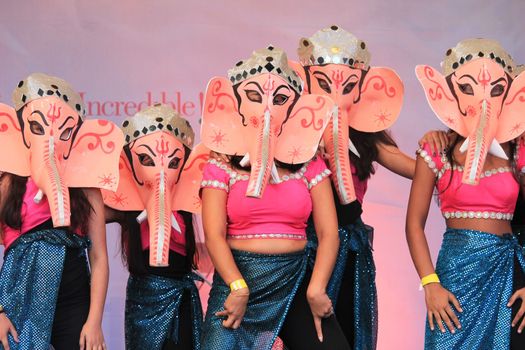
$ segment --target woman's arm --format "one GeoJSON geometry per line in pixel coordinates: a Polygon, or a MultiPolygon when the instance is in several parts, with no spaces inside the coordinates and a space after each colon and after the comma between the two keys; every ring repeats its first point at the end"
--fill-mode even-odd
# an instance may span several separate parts
{"type": "Polygon", "coordinates": [[[321,319],[330,315],[333,311],[331,302],[326,293],[326,287],[331,276],[336,260],[339,246],[339,242],[337,218],[331,186],[329,179],[324,179],[310,190],[313,206],[313,218],[318,239],[318,246],[315,263],[307,292],[307,296],[314,318],[315,325],[319,339],[322,343],[323,338],[321,324],[321,319]]]}
{"type": "MultiPolygon", "coordinates": [[[[393,145],[388,145],[380,142],[377,147],[378,151],[378,157],[377,162],[389,170],[399,175],[409,179],[412,179],[415,173],[416,161],[414,159],[403,152],[397,147],[393,145]]],[[[426,143],[430,146],[432,153],[438,153],[443,152],[450,142],[445,131],[428,131],[418,142],[419,146],[421,146],[426,143]]]]}
{"type": "Polygon", "coordinates": [[[92,209],[88,224],[88,232],[92,245],[88,253],[91,269],[91,278],[90,305],[88,317],[82,329],[80,341],[80,349],[91,349],[94,347],[100,346],[105,348],[103,335],[101,326],[104,307],[108,284],[109,272],[106,239],[104,208],[102,197],[100,190],[92,188],[86,188],[84,191],[91,205],[92,209]]]}
{"type": "MultiPolygon", "coordinates": [[[[432,197],[435,180],[435,175],[422,158],[418,157],[416,163],[416,170],[410,193],[406,221],[406,236],[411,256],[420,278],[427,276],[435,272],[424,230],[432,197]]],[[[443,320],[452,333],[456,332],[453,323],[457,328],[461,328],[460,323],[450,305],[451,302],[455,307],[457,311],[462,312],[460,305],[454,295],[445,289],[438,283],[431,283],[424,286],[430,329],[434,330],[434,319],[442,332],[445,332],[442,322],[443,320]]]]}
{"type": "MultiPolygon", "coordinates": [[[[202,218],[205,237],[205,244],[214,266],[226,284],[230,285],[232,282],[243,278],[235,263],[231,250],[226,240],[227,218],[226,206],[227,202],[227,192],[211,188],[202,188],[202,218]]],[[[238,329],[245,312],[249,294],[249,288],[244,288],[231,292],[224,305],[225,309],[217,313],[217,316],[221,316],[228,317],[223,322],[223,327],[238,329]]]]}

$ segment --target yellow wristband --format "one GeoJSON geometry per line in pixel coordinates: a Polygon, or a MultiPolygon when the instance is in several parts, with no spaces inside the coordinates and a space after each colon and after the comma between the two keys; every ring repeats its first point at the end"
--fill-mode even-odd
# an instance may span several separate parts
{"type": "Polygon", "coordinates": [[[423,287],[431,283],[440,283],[440,281],[438,275],[435,273],[434,273],[426,276],[421,279],[421,284],[423,287]]]}
{"type": "Polygon", "coordinates": [[[239,290],[244,288],[248,288],[248,287],[244,279],[239,279],[230,283],[230,290],[233,291],[239,290]]]}

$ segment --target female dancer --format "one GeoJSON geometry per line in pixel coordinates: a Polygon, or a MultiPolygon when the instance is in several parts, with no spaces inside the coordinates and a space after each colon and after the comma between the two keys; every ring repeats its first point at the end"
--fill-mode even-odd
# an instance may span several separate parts
{"type": "Polygon", "coordinates": [[[0,340],[4,349],[48,349],[50,344],[57,350],[69,349],[105,349],[101,325],[108,280],[108,268],[103,201],[98,186],[114,190],[118,173],[118,155],[124,139],[118,127],[107,121],[83,120],[84,109],[81,97],[62,79],[36,73],[21,81],[12,95],[16,110],[0,104],[0,113],[4,122],[0,142],[9,145],[10,152],[3,152],[0,161],[0,169],[4,171],[0,183],[0,218],[2,239],[6,249],[4,261],[0,275],[0,340]],[[88,248],[89,265],[85,255],[88,248]]]}
{"type": "MultiPolygon", "coordinates": [[[[339,222],[340,248],[336,265],[327,291],[335,305],[336,316],[350,345],[355,349],[375,349],[377,341],[377,295],[375,283],[375,267],[372,252],[373,228],[364,224],[360,217],[362,213],[361,207],[368,185],[368,180],[375,172],[373,163],[377,162],[391,171],[406,178],[412,178],[415,168],[415,160],[399,150],[395,142],[385,129],[392,125],[399,115],[403,98],[403,84],[395,72],[389,68],[369,67],[370,56],[365,43],[338,26],[333,25],[316,32],[312,37],[300,39],[298,52],[300,63],[291,63],[306,83],[305,92],[330,96],[337,105],[337,110],[323,137],[326,156],[331,169],[334,194],[340,199],[335,202],[339,222]]],[[[444,132],[428,132],[420,142],[427,140],[435,152],[442,150],[448,142],[444,132]]],[[[315,241],[315,228],[310,224],[307,230],[310,240],[315,241]]]]}
{"type": "Polygon", "coordinates": [[[204,170],[202,186],[203,222],[207,247],[216,269],[203,330],[202,349],[270,349],[278,334],[289,349],[349,349],[332,311],[332,305],[326,293],[326,286],[335,262],[338,245],[336,216],[329,182],[325,178],[330,174],[323,161],[315,156],[319,140],[329,118],[333,103],[329,98],[320,96],[300,96],[301,82],[296,74],[289,68],[285,52],[272,46],[254,52],[249,59],[239,62],[229,73],[229,78],[215,78],[209,83],[205,99],[201,139],[211,150],[228,156],[229,164],[213,158],[204,170]],[[307,220],[312,212],[319,239],[317,259],[312,271],[308,265],[310,254],[305,231],[307,220]]]}
{"type": "Polygon", "coordinates": [[[125,324],[126,349],[165,349],[200,349],[199,339],[202,320],[202,311],[199,296],[191,270],[196,267],[195,239],[191,212],[197,211],[199,182],[194,180],[196,187],[187,179],[195,175],[191,171],[199,168],[195,158],[188,160],[194,138],[194,133],[189,123],[170,107],[158,104],[141,111],[123,121],[122,127],[125,137],[125,143],[120,162],[120,182],[116,192],[104,191],[104,200],[107,206],[107,218],[122,223],[122,256],[130,272],[126,296],[125,324]]]}
{"type": "Polygon", "coordinates": [[[518,172],[525,164],[525,146],[522,141],[514,141],[525,129],[524,117],[525,111],[520,96],[525,84],[525,75],[516,75],[514,61],[496,41],[484,39],[463,40],[454,48],[448,50],[443,63],[444,76],[429,66],[417,66],[416,72],[432,108],[440,120],[454,131],[450,149],[443,155],[431,155],[426,145],[420,150],[409,200],[406,231],[411,254],[424,288],[428,314],[425,342],[425,349],[522,349],[525,344],[521,332],[525,327],[523,302],[514,316],[510,307],[525,296],[525,288],[517,289],[513,284],[513,273],[523,276],[525,265],[523,252],[511,230],[510,223],[519,191],[518,172]],[[434,187],[437,191],[442,212],[447,224],[435,271],[423,231],[434,187]]]}

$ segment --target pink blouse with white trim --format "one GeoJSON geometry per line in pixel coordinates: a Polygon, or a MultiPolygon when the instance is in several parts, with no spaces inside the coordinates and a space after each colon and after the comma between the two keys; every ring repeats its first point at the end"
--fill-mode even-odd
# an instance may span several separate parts
{"type": "MultiPolygon", "coordinates": [[[[462,184],[463,166],[451,165],[444,154],[433,156],[429,146],[425,144],[417,152],[425,161],[429,167],[436,175],[436,186],[442,213],[445,218],[478,218],[508,220],[512,219],[519,190],[519,185],[511,167],[503,167],[487,170],[482,173],[479,185],[462,184]]],[[[515,156],[517,168],[521,170],[525,165],[525,148],[521,141],[515,156]]]]}
{"type": "Polygon", "coordinates": [[[314,158],[303,166],[298,172],[282,177],[280,183],[268,183],[262,197],[258,199],[246,196],[249,175],[236,172],[227,165],[212,158],[205,167],[201,188],[212,188],[222,190],[228,193],[227,208],[227,218],[228,222],[227,235],[230,239],[276,238],[300,240],[306,240],[305,228],[312,209],[312,200],[310,194],[311,189],[331,174],[322,158],[314,158]]]}

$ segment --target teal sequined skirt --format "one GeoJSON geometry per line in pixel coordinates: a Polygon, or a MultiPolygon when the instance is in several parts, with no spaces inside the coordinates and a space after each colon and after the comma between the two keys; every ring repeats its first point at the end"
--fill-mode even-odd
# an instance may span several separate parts
{"type": "Polygon", "coordinates": [[[514,261],[517,257],[520,267],[525,270],[525,261],[523,248],[519,245],[515,236],[511,234],[500,236],[484,232],[472,230],[448,229],[445,234],[437,262],[436,271],[440,279],[442,286],[454,294],[462,306],[463,313],[456,312],[462,327],[453,334],[449,331],[443,333],[437,328],[433,332],[426,323],[425,350],[468,350],[472,349],[481,350],[508,350],[510,345],[511,319],[511,309],[506,306],[512,294],[513,283],[514,261]]]}
{"type": "MultiPolygon", "coordinates": [[[[5,253],[4,260],[0,274],[0,304],[4,306],[5,311],[18,333],[20,342],[16,344],[10,334],[8,338],[10,350],[26,350],[49,349],[57,298],[63,271],[66,248],[87,248],[91,245],[89,239],[74,234],[62,229],[45,229],[24,234],[13,243],[5,253]]],[[[86,257],[85,249],[80,252],[86,257]]]]}
{"type": "MultiPolygon", "coordinates": [[[[370,239],[373,234],[373,227],[364,224],[360,218],[353,224],[339,227],[340,245],[336,262],[332,275],[327,287],[327,293],[330,297],[335,307],[336,316],[338,311],[338,304],[347,301],[353,303],[353,320],[352,329],[343,329],[346,334],[353,333],[353,350],[371,350],[376,349],[378,329],[378,309],[377,292],[375,280],[376,272],[371,243],[370,239]],[[341,284],[344,278],[350,274],[353,281],[353,295],[347,298],[340,294],[341,284]],[[356,264],[346,264],[351,253],[356,264]],[[345,271],[350,268],[353,271],[345,271]]],[[[317,238],[313,223],[310,222],[307,229],[308,240],[317,248],[317,238]]],[[[342,328],[346,326],[341,324],[342,328]]]]}
{"type": "Polygon", "coordinates": [[[305,275],[309,257],[310,248],[306,247],[305,251],[287,254],[261,254],[242,251],[232,251],[237,266],[250,289],[250,294],[246,311],[240,327],[234,330],[222,326],[223,318],[215,316],[216,312],[223,310],[224,303],[230,292],[229,286],[224,282],[218,273],[214,273],[214,279],[208,303],[208,307],[202,331],[201,350],[249,350],[253,349],[262,350],[270,350],[283,324],[293,299],[305,275]]]}
{"type": "Polygon", "coordinates": [[[193,336],[193,349],[200,350],[200,332],[202,324],[202,310],[198,290],[195,284],[195,280],[201,280],[198,276],[191,274],[181,279],[171,278],[153,275],[137,276],[131,274],[128,280],[126,295],[125,326],[126,349],[133,350],[161,350],[165,342],[170,339],[177,343],[179,332],[180,307],[184,293],[189,293],[191,304],[192,330],[193,336]]]}

